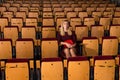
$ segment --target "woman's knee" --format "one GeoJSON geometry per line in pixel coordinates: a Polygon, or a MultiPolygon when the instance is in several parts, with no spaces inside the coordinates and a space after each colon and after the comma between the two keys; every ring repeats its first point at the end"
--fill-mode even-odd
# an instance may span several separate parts
{"type": "Polygon", "coordinates": [[[68,58],[70,57],[70,50],[67,48],[64,49],[64,53],[67,59],[68,58]]]}
{"type": "Polygon", "coordinates": [[[65,48],[64,51],[65,53],[69,53],[70,52],[68,48],[65,48]]]}
{"type": "Polygon", "coordinates": [[[76,55],[76,49],[75,48],[71,48],[70,51],[72,57],[75,57],[76,55]]]}

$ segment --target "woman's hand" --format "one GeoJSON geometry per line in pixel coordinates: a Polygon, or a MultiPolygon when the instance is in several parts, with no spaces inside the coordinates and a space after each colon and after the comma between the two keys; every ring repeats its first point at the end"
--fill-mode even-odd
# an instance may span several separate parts
{"type": "Polygon", "coordinates": [[[65,44],[68,48],[72,48],[72,45],[68,43],[65,43],[65,44]]]}
{"type": "Polygon", "coordinates": [[[66,42],[61,42],[61,45],[64,45],[69,48],[72,48],[76,46],[76,43],[75,43],[72,45],[66,42]]]}

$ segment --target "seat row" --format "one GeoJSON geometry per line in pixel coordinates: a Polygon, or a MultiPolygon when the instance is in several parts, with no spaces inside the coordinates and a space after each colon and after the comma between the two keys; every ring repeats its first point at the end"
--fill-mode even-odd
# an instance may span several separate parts
{"type": "MultiPolygon", "coordinates": [[[[3,39],[12,39],[14,45],[14,41],[16,41],[16,39],[21,38],[33,38],[31,39],[36,40],[40,39],[39,40],[43,38],[57,38],[57,35],[58,31],[57,31],[55,26],[44,26],[36,28],[35,26],[21,26],[23,27],[17,26],[8,26],[2,27],[1,25],[1,31],[0,38],[3,39]]],[[[82,38],[85,37],[96,37],[100,39],[101,38],[107,36],[116,36],[119,40],[120,35],[119,33],[120,27],[120,25],[116,25],[106,26],[110,28],[107,31],[104,26],[100,25],[94,25],[90,26],[90,30],[87,26],[88,25],[76,25],[75,28],[75,32],[77,39],[77,41],[82,41],[82,38]]]]}
{"type": "Polygon", "coordinates": [[[0,64],[1,70],[1,76],[2,80],[21,80],[21,79],[26,80],[50,80],[48,79],[57,80],[74,80],[72,79],[79,80],[97,80],[95,79],[104,80],[118,80],[120,79],[119,72],[119,61],[120,63],[119,59],[120,57],[118,56],[115,57],[111,56],[96,56],[89,59],[88,57],[81,56],[79,57],[72,57],[66,60],[62,60],[61,58],[45,58],[41,60],[36,60],[36,61],[25,59],[11,59],[4,61],[0,61],[1,65],[0,64]],[[36,63],[35,65],[33,64],[36,63]]]}
{"type": "MultiPolygon", "coordinates": [[[[60,55],[61,51],[60,46],[58,44],[58,40],[56,39],[51,38],[47,39],[48,38],[44,39],[40,40],[42,41],[36,41],[36,43],[33,39],[27,38],[28,39],[22,38],[24,39],[17,39],[14,44],[13,46],[12,44],[12,40],[8,39],[0,39],[0,59],[7,59],[11,58],[9,59],[16,58],[28,58],[33,59],[35,58],[39,59],[43,58],[60,57],[64,57],[60,55]]],[[[80,44],[76,43],[78,44],[77,48],[78,50],[77,55],[80,56],[80,55],[83,56],[96,56],[100,55],[104,56],[105,55],[110,55],[115,56],[119,54],[120,54],[120,46],[119,41],[117,37],[103,37],[101,41],[101,44],[98,38],[94,37],[85,37],[87,38],[83,38],[82,42],[80,44]]]]}
{"type": "MultiPolygon", "coordinates": [[[[109,0],[107,1],[94,1],[80,0],[77,1],[77,0],[76,1],[74,0],[69,1],[65,0],[55,0],[49,1],[51,0],[46,0],[42,1],[44,0],[38,1],[37,0],[33,1],[28,0],[24,1],[17,0],[15,1],[5,1],[5,3],[3,3],[3,6],[8,6],[6,7],[14,6],[15,4],[15,7],[17,3],[17,7],[21,6],[25,6],[29,7],[34,5],[35,4],[39,4],[39,6],[46,7],[46,6],[49,7],[55,7],[60,5],[61,6],[67,5],[71,6],[69,5],[74,4],[81,6],[90,6],[88,7],[93,6],[104,6],[102,7],[111,6],[115,6],[115,4],[110,2],[109,0]]],[[[73,6],[75,5],[71,5],[73,6]]]]}
{"type": "Polygon", "coordinates": [[[44,12],[46,13],[42,16],[50,16],[48,17],[39,18],[36,14],[36,12],[29,12],[29,17],[26,17],[25,12],[17,12],[16,17],[13,17],[10,13],[12,12],[5,12],[5,16],[0,18],[0,21],[1,31],[3,31],[3,27],[8,26],[16,26],[20,27],[25,26],[35,26],[37,28],[40,26],[56,26],[57,31],[59,27],[60,26],[62,21],[65,20],[69,20],[70,22],[70,24],[73,29],[74,30],[75,30],[75,26],[78,25],[86,25],[90,28],[91,25],[102,25],[106,27],[104,28],[108,30],[110,25],[119,24],[119,21],[120,17],[119,12],[115,12],[116,16],[112,17],[114,16],[110,13],[112,12],[104,12],[103,11],[104,15],[102,18],[102,13],[100,12],[92,12],[93,16],[91,17],[88,16],[87,12],[79,12],[79,16],[78,18],[75,14],[77,13],[73,12],[68,12],[68,14],[65,18],[64,12],[58,12],[56,13],[56,17],[52,17],[51,11],[50,13],[48,12],[44,12]],[[2,24],[3,23],[5,24],[2,24]]]}

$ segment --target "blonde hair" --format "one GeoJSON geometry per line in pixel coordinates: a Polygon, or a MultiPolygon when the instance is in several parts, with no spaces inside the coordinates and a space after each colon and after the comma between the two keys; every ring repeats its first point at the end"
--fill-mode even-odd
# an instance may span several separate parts
{"type": "MultiPolygon", "coordinates": [[[[61,26],[60,29],[60,35],[63,36],[65,35],[65,32],[63,26],[61,26]]],[[[70,28],[68,28],[67,32],[69,36],[72,35],[72,30],[71,32],[70,28]]],[[[69,21],[68,20],[64,20],[63,23],[65,22],[69,22],[68,23],[70,27],[69,21]]]]}

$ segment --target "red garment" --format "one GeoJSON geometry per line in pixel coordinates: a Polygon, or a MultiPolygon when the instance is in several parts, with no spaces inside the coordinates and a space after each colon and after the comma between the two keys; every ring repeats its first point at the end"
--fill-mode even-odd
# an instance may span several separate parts
{"type": "MultiPolygon", "coordinates": [[[[72,40],[70,39],[67,40],[63,42],[65,42],[71,44],[71,45],[74,44],[72,40]]],[[[63,46],[67,48],[67,46],[65,45],[63,46]]]]}
{"type": "Polygon", "coordinates": [[[72,35],[68,35],[68,33],[66,31],[64,36],[59,35],[61,34],[59,33],[58,32],[57,38],[59,43],[62,42],[67,42],[72,44],[76,43],[76,37],[75,32],[72,32],[72,35]]]}

